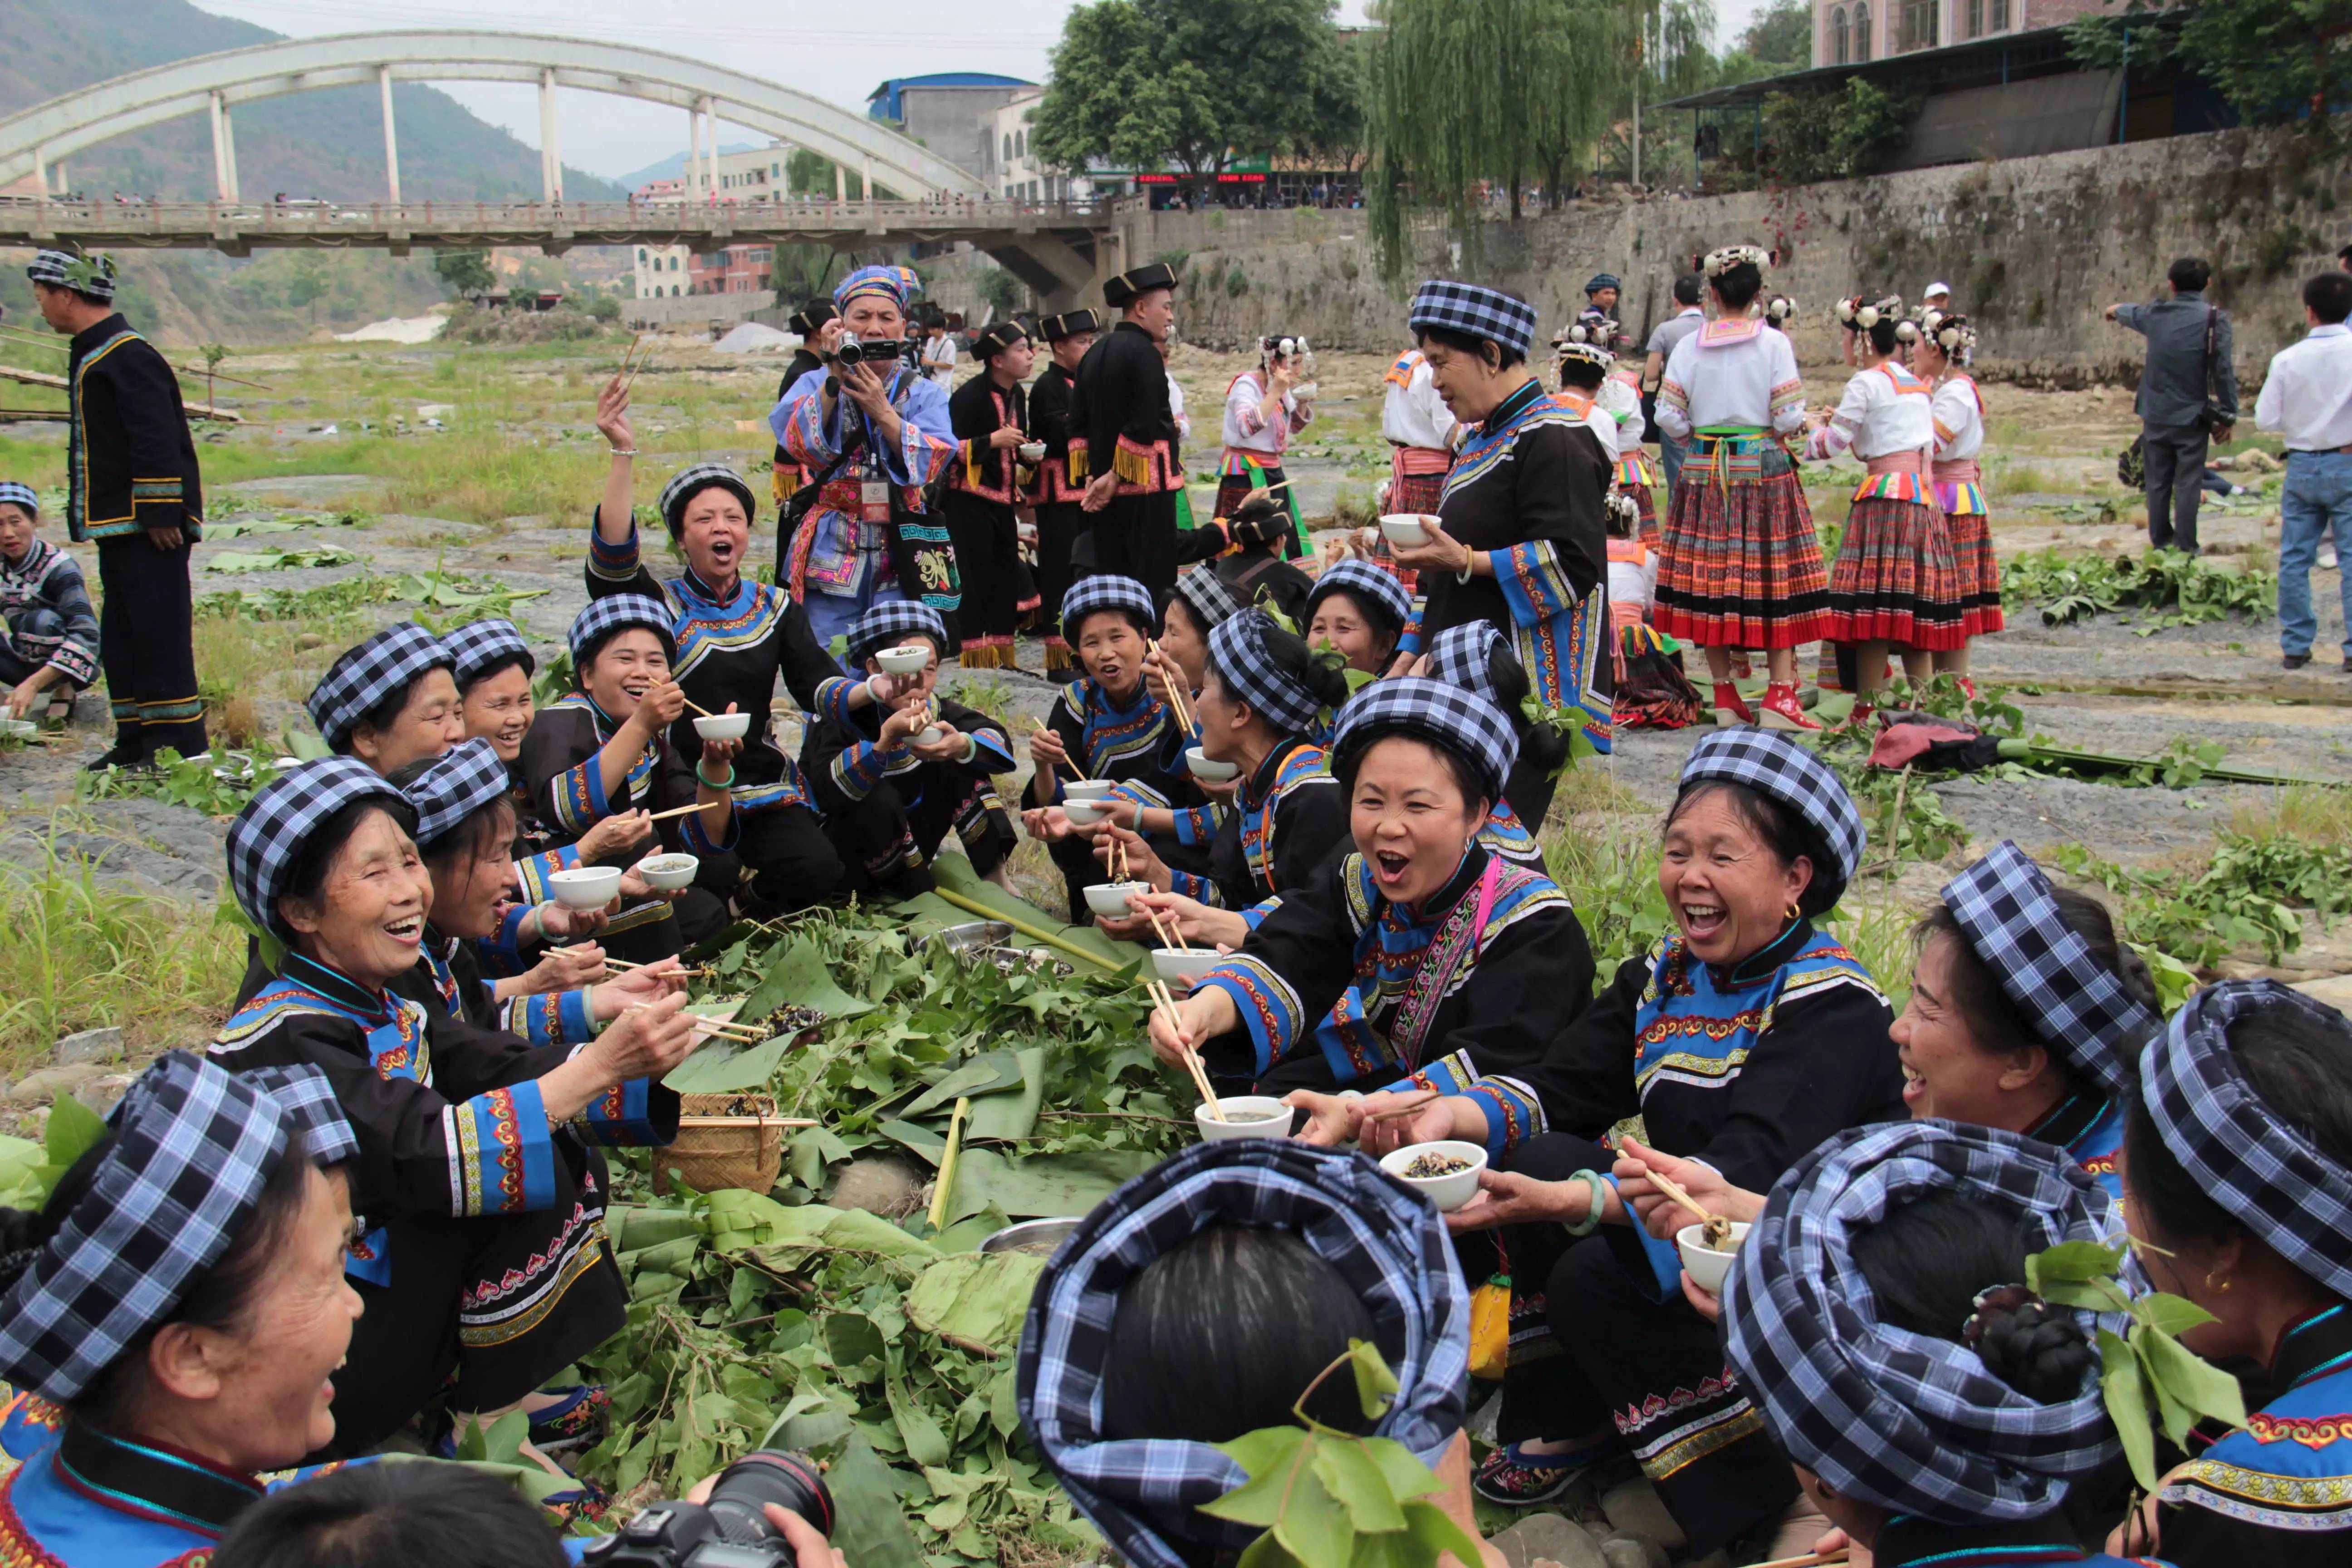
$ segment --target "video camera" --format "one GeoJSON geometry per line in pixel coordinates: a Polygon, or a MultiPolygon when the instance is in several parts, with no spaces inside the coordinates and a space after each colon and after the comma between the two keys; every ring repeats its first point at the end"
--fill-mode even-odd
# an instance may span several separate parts
{"type": "Polygon", "coordinates": [[[672,1500],[655,1503],[635,1516],[616,1534],[602,1538],[584,1549],[583,1562],[606,1568],[792,1568],[796,1556],[764,1515],[764,1505],[775,1502],[829,1536],[835,1526],[835,1503],[815,1465],[803,1453],[764,1448],[746,1455],[722,1471],[705,1505],[672,1500]]]}
{"type": "Polygon", "coordinates": [[[862,340],[855,333],[844,330],[837,342],[832,356],[840,366],[852,367],[870,362],[879,369],[887,369],[892,361],[912,363],[919,361],[922,347],[919,339],[887,339],[862,340]]]}

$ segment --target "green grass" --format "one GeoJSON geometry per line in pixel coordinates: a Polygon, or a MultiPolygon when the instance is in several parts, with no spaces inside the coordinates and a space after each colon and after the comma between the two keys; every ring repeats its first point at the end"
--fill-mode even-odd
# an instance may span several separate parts
{"type": "Polygon", "coordinates": [[[0,1009],[0,1068],[13,1076],[41,1063],[60,1036],[90,1027],[121,1026],[132,1053],[200,1043],[219,1022],[244,971],[246,943],[237,929],[171,899],[101,888],[88,861],[51,852],[41,861],[0,874],[0,967],[9,975],[8,1000],[0,1009]]]}

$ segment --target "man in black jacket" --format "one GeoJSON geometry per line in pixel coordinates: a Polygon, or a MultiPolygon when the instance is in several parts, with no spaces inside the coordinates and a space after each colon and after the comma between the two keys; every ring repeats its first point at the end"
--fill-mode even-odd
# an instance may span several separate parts
{"type": "Polygon", "coordinates": [[[2135,403],[2141,421],[2149,537],[2152,546],[2199,554],[2198,519],[2209,441],[2225,445],[2232,439],[2238,396],[2232,361],[2233,344],[2230,317],[2204,299],[2210,268],[2200,258],[2180,258],[2168,270],[2173,299],[2151,304],[2119,303],[2106,308],[2106,319],[2147,337],[2147,360],[2135,403]]]}
{"type": "Polygon", "coordinates": [[[111,257],[42,250],[27,268],[41,314],[54,331],[70,337],[68,531],[71,540],[97,542],[101,590],[100,652],[117,730],[116,744],[90,767],[144,765],[163,747],[191,756],[207,749],[192,644],[191,547],[201,537],[202,482],[176,376],[163,356],[111,308],[118,273],[111,257]]]}
{"type": "MultiPolygon", "coordinates": [[[[1042,605],[1057,607],[1072,581],[1072,551],[1089,521],[1080,506],[1087,477],[1086,434],[1076,399],[1076,375],[1100,327],[1097,311],[1080,309],[1042,318],[1038,331],[1047,343],[1052,362],[1032,384],[1029,393],[1030,434],[1046,448],[1027,492],[1037,523],[1036,577],[1042,605]]],[[[1070,651],[1060,637],[1057,617],[1045,638],[1045,671],[1049,679],[1066,681],[1077,674],[1070,651]]]]}
{"type": "Polygon", "coordinates": [[[1152,263],[1113,277],[1104,286],[1105,299],[1123,318],[1088,350],[1077,372],[1078,403],[1090,476],[1080,504],[1092,520],[1093,570],[1141,581],[1162,607],[1173,585],[1177,568],[1176,497],[1183,479],[1162,346],[1173,332],[1175,274],[1166,263],[1152,263]]]}

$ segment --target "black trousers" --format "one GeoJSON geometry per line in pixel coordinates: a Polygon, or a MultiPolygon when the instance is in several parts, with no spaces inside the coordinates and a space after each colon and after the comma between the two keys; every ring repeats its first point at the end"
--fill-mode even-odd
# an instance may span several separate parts
{"type": "Polygon", "coordinates": [[[1176,495],[1172,490],[1148,495],[1114,496],[1100,513],[1092,514],[1093,570],[1105,574],[1126,575],[1142,583],[1152,594],[1156,604],[1163,607],[1171,591],[1177,574],[1176,495]]]}
{"type": "Polygon", "coordinates": [[[144,534],[100,540],[98,551],[102,601],[100,614],[100,658],[120,743],[135,746],[147,755],[167,746],[188,757],[208,749],[192,644],[191,545],[184,542],[177,550],[158,551],[144,534]]]}

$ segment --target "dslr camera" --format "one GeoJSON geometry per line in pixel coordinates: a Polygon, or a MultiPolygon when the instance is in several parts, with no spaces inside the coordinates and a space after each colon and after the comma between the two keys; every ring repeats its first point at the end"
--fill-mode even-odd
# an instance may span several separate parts
{"type": "Polygon", "coordinates": [[[833,356],[842,367],[853,367],[869,362],[880,369],[887,369],[892,361],[914,361],[919,357],[920,344],[912,339],[877,339],[868,342],[845,330],[840,335],[833,356]]]}
{"type": "Polygon", "coordinates": [[[583,1562],[606,1568],[793,1568],[795,1553],[764,1515],[764,1504],[777,1503],[830,1537],[835,1528],[835,1504],[817,1468],[806,1454],[778,1449],[760,1449],[748,1454],[722,1471],[705,1505],[672,1500],[655,1503],[635,1516],[616,1534],[602,1538],[584,1549],[583,1562]]]}

